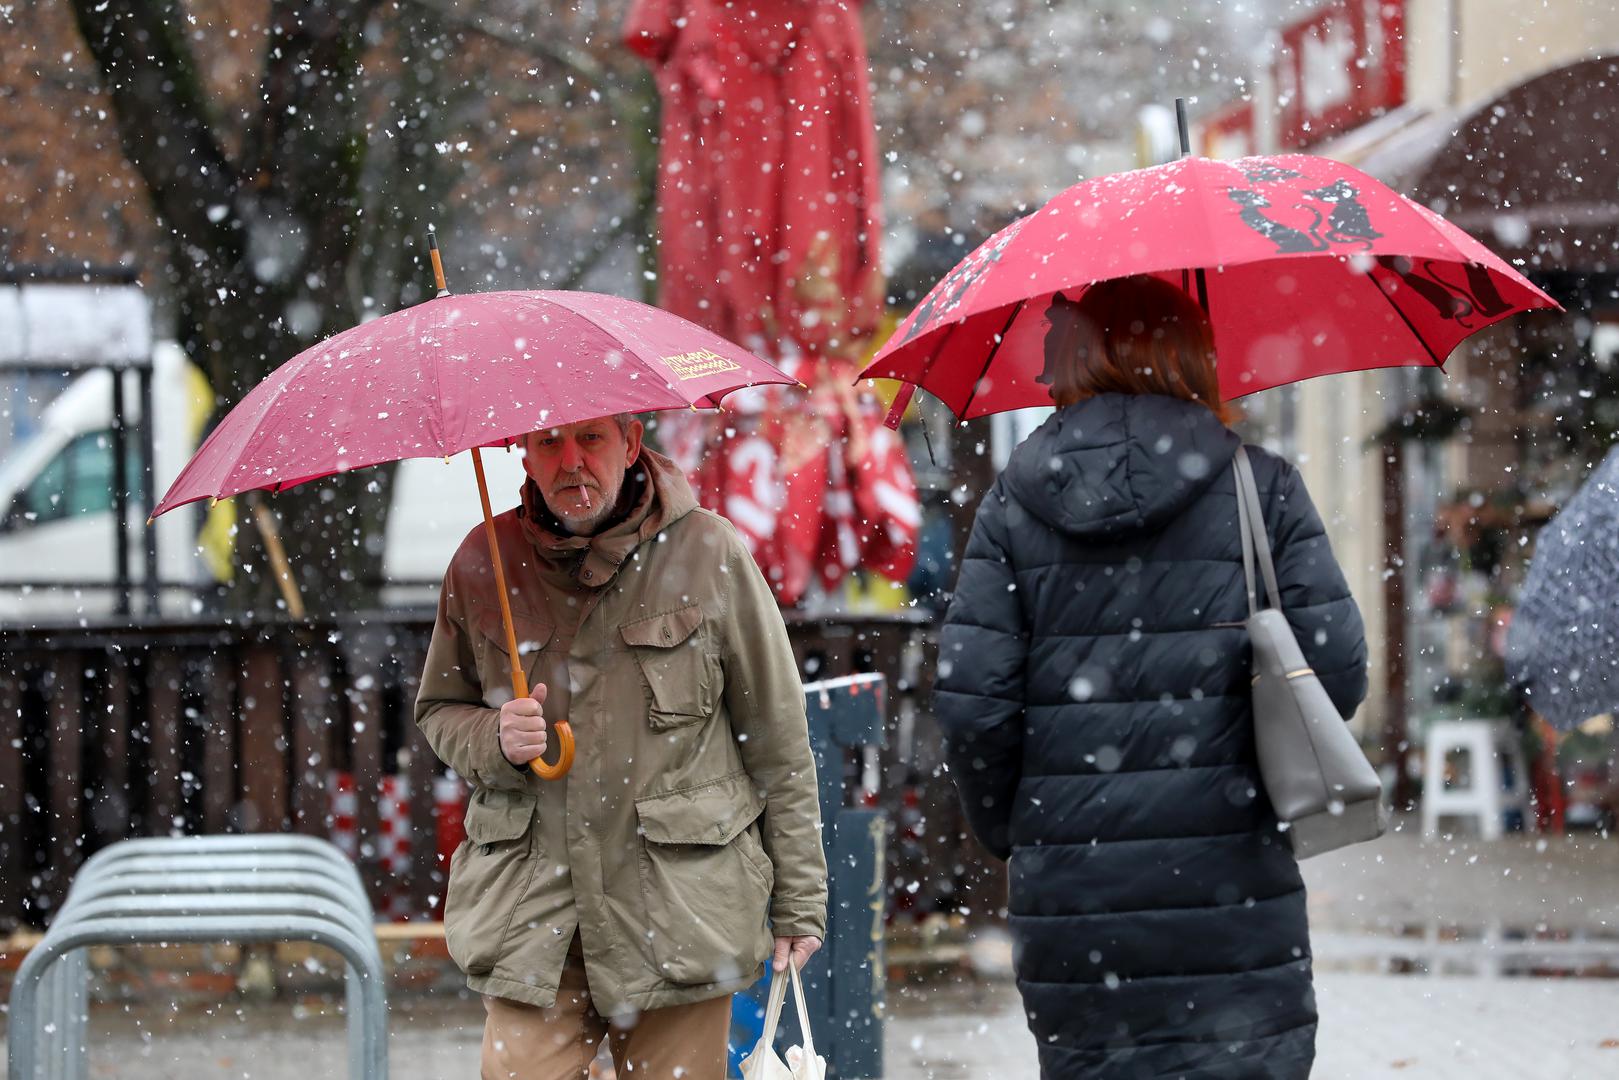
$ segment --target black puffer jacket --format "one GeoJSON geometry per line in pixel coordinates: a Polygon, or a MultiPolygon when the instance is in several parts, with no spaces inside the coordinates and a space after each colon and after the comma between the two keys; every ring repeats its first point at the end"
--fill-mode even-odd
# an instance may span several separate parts
{"type": "MultiPolygon", "coordinates": [[[[1258,779],[1252,732],[1245,594],[1231,462],[1240,440],[1203,407],[1164,397],[1105,395],[1059,411],[1020,447],[980,508],[941,639],[937,703],[952,770],[973,829],[992,852],[1011,859],[1010,923],[1017,947],[1017,974],[1046,1078],[1307,1077],[1314,1056],[1315,1014],[1303,882],[1258,779]]],[[[1313,667],[1342,713],[1349,716],[1366,694],[1366,654],[1361,618],[1297,471],[1269,453],[1251,448],[1287,614],[1313,667]]]]}

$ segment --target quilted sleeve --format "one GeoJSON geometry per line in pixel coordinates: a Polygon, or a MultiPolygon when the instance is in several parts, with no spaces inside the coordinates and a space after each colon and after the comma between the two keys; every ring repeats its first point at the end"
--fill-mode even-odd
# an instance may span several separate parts
{"type": "Polygon", "coordinates": [[[1283,607],[1299,644],[1341,715],[1350,718],[1367,695],[1367,649],[1362,617],[1326,535],[1325,528],[1297,470],[1283,463],[1268,506],[1268,522],[1283,607]]]}
{"type": "Polygon", "coordinates": [[[1020,780],[1024,717],[1024,674],[1027,651],[1027,636],[1005,530],[1004,494],[998,484],[981,503],[940,637],[940,652],[934,702],[946,743],[946,756],[968,820],[981,843],[998,858],[1007,859],[1011,852],[1009,833],[1013,798],[1020,780]]]}

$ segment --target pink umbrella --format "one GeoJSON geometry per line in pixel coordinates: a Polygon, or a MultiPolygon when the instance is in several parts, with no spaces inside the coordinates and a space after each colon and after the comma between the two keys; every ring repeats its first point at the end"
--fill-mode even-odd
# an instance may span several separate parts
{"type": "MultiPolygon", "coordinates": [[[[508,643],[514,696],[529,696],[511,619],[479,447],[508,445],[530,431],[628,412],[718,407],[721,397],[735,389],[764,384],[794,384],[794,380],[722,337],[657,308],[622,298],[581,292],[537,291],[448,295],[435,242],[431,252],[440,295],[433,300],[344,331],[293,357],[245,396],[205,440],[156,507],[153,517],[198,499],[227,497],[253,490],[277,490],[336,473],[409,457],[443,457],[472,450],[508,643]]],[[[572,759],[572,733],[561,720],[555,726],[561,756],[555,767],[535,760],[533,770],[548,779],[564,775],[572,759]]]]}

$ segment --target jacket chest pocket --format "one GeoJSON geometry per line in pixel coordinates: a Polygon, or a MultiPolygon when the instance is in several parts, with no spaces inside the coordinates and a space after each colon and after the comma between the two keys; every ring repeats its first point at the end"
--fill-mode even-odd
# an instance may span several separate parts
{"type": "MultiPolygon", "coordinates": [[[[487,700],[502,703],[510,698],[511,682],[511,663],[503,622],[498,608],[481,612],[477,622],[478,632],[477,648],[480,680],[487,700]]],[[[513,623],[519,657],[531,688],[536,681],[544,681],[539,663],[540,654],[553,637],[554,629],[551,624],[521,612],[513,611],[513,623]]]]}
{"type": "Polygon", "coordinates": [[[705,721],[715,710],[720,681],[717,659],[702,630],[703,618],[701,607],[695,605],[623,624],[619,633],[633,656],[650,694],[649,725],[657,731],[705,721]]]}

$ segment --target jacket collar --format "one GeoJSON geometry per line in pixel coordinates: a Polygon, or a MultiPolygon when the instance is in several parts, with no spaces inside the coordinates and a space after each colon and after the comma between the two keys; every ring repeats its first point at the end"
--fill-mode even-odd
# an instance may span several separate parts
{"type": "Polygon", "coordinates": [[[569,536],[545,505],[541,493],[532,479],[525,480],[519,517],[525,535],[538,554],[540,573],[559,585],[597,589],[610,582],[638,545],[652,538],[696,507],[696,498],[680,469],[669,458],[645,447],[627,472],[616,520],[592,536],[569,536]]]}

